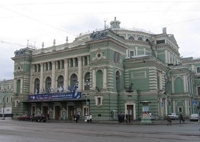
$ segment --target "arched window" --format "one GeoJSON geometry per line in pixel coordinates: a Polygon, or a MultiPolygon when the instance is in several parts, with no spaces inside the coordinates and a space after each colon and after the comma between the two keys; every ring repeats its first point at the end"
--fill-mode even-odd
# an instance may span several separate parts
{"type": "Polygon", "coordinates": [[[46,90],[46,93],[50,93],[51,91],[51,78],[49,77],[47,77],[45,82],[46,88],[45,86],[46,90]]]}
{"type": "Polygon", "coordinates": [[[57,87],[63,87],[64,85],[64,77],[61,75],[60,75],[57,80],[57,87]]]}
{"type": "Polygon", "coordinates": [[[84,84],[85,90],[89,90],[90,88],[90,72],[87,72],[85,75],[85,86],[84,84]]]}
{"type": "Polygon", "coordinates": [[[129,40],[134,40],[134,38],[135,37],[131,36],[130,35],[129,40]]]}
{"type": "Polygon", "coordinates": [[[60,75],[57,80],[57,92],[63,92],[64,90],[64,77],[61,75],[60,75]]]}
{"type": "Polygon", "coordinates": [[[34,82],[34,90],[35,92],[33,93],[38,94],[39,93],[40,87],[40,81],[37,77],[34,82]]]}
{"type": "Polygon", "coordinates": [[[139,37],[138,39],[139,41],[143,41],[142,37],[139,37]]]}
{"type": "Polygon", "coordinates": [[[9,100],[9,99],[7,96],[7,104],[9,100]]]}
{"type": "Polygon", "coordinates": [[[146,42],[149,42],[149,39],[146,39],[146,42]]]}
{"type": "Polygon", "coordinates": [[[17,84],[16,87],[17,85],[16,90],[17,88],[16,93],[18,96],[20,94],[21,82],[20,80],[17,80],[17,84]]]}
{"type": "Polygon", "coordinates": [[[78,78],[76,74],[72,74],[70,78],[70,86],[73,90],[73,87],[77,84],[78,80],[78,78]]]}
{"type": "Polygon", "coordinates": [[[116,73],[116,90],[119,91],[120,89],[120,74],[118,70],[116,73]]]}
{"type": "Polygon", "coordinates": [[[99,69],[96,73],[96,87],[100,88],[100,90],[103,86],[103,72],[100,70],[99,69]]]}

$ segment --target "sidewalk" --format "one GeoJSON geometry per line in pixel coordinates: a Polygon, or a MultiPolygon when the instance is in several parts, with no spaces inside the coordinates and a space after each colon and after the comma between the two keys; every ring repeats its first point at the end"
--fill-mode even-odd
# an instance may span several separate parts
{"type": "MultiPolygon", "coordinates": [[[[132,121],[129,123],[124,122],[120,123],[117,121],[109,120],[111,121],[101,120],[103,121],[97,120],[93,120],[92,124],[111,124],[126,125],[167,125],[167,120],[153,120],[152,123],[147,123],[147,124],[139,122],[141,121],[136,120],[132,121]]],[[[47,123],[76,123],[75,121],[71,120],[47,120],[47,123]]],[[[179,120],[172,120],[172,125],[175,125],[180,124],[180,122],[179,124],[179,120]]],[[[189,122],[191,121],[187,120],[183,123],[181,123],[182,124],[186,124],[191,123],[189,122]]],[[[85,120],[79,120],[78,123],[88,123],[83,121],[85,120]]]]}

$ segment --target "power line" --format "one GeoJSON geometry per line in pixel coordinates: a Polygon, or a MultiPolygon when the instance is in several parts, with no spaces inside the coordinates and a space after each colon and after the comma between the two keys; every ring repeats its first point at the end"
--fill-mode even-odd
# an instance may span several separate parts
{"type": "Polygon", "coordinates": [[[3,5],[16,5],[14,6],[19,5],[45,5],[49,4],[47,5],[62,4],[78,4],[76,3],[80,4],[79,3],[83,4],[94,3],[94,4],[97,3],[114,3],[112,2],[117,3],[163,3],[174,2],[172,3],[176,2],[177,4],[177,2],[184,3],[182,2],[187,3],[197,3],[195,2],[199,3],[200,1],[194,0],[184,0],[186,1],[180,0],[176,1],[172,0],[165,1],[161,0],[160,1],[156,0],[143,0],[139,1],[141,0],[129,1],[125,1],[121,0],[117,1],[109,1],[105,0],[107,1],[71,1],[65,2],[67,1],[63,2],[64,1],[60,2],[47,2],[33,3],[35,2],[31,3],[20,3],[8,4],[4,3],[6,4],[0,4],[3,5]]]}
{"type": "Polygon", "coordinates": [[[1,40],[0,38],[0,43],[12,44],[25,47],[26,45],[21,44],[13,42],[1,40]]]}
{"type": "Polygon", "coordinates": [[[42,22],[38,20],[23,14],[13,10],[7,8],[2,6],[0,6],[2,8],[15,13],[23,16],[27,18],[35,21],[40,23],[44,24],[53,28],[61,31],[71,35],[74,36],[76,36],[62,29],[56,27],[52,25],[45,23],[42,22]]]}
{"type": "MultiPolygon", "coordinates": [[[[121,11],[115,12],[117,11],[113,12],[108,12],[94,13],[97,14],[104,14],[119,13],[127,13],[142,12],[166,12],[166,10],[137,10],[133,11],[121,11]]],[[[72,15],[80,15],[89,14],[91,13],[86,13],[80,12],[82,13],[75,13],[59,14],[54,14],[46,15],[48,14],[44,15],[30,15],[32,16],[36,17],[35,16],[39,17],[37,16],[44,17],[42,16],[46,17],[49,16],[47,17],[56,16],[64,16],[69,15],[67,16],[72,15]]],[[[167,12],[196,12],[200,11],[200,9],[194,9],[190,10],[167,10],[167,12]]],[[[16,16],[3,16],[5,17],[0,17],[1,18],[11,18],[15,17],[16,19],[16,16]]]]}
{"type": "Polygon", "coordinates": [[[154,29],[159,27],[168,26],[179,24],[185,23],[197,20],[200,20],[200,18],[195,18],[197,19],[191,19],[183,21],[176,22],[172,23],[170,23],[163,25],[155,27],[147,28],[150,29],[154,29]]]}

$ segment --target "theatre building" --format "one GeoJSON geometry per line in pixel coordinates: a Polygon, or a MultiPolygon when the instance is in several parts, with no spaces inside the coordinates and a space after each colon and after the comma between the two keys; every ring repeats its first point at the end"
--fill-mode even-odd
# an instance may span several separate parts
{"type": "Polygon", "coordinates": [[[120,28],[120,21],[115,19],[110,22],[110,27],[105,29],[85,34],[81,34],[73,42],[69,43],[67,38],[64,44],[57,45],[54,39],[52,46],[45,48],[43,44],[41,49],[33,49],[28,47],[17,50],[12,60],[14,61],[14,86],[13,107],[12,109],[14,118],[23,114],[49,114],[50,119],[65,120],[73,120],[74,115],[79,114],[81,119],[84,119],[85,115],[92,114],[94,120],[117,120],[117,113],[130,114],[132,120],[138,119],[144,108],[141,102],[146,101],[150,102],[144,110],[153,113],[158,119],[163,118],[169,113],[174,112],[181,113],[185,116],[189,116],[193,112],[197,111],[196,107],[191,105],[193,100],[199,100],[197,85],[199,79],[195,80],[196,76],[196,64],[190,65],[186,59],[180,58],[179,47],[173,35],[167,33],[166,28],[159,34],[153,34],[148,32],[137,30],[120,28]],[[190,68],[187,66],[193,66],[190,68]]]}

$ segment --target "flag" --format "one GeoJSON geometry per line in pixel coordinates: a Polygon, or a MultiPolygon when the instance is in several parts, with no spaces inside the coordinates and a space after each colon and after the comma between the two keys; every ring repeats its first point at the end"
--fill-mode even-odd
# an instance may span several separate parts
{"type": "Polygon", "coordinates": [[[59,86],[57,90],[61,93],[62,91],[63,93],[63,88],[60,86],[60,88],[59,86]]]}
{"type": "Polygon", "coordinates": [[[70,88],[69,84],[67,90],[71,91],[71,86],[70,88]]]}
{"type": "Polygon", "coordinates": [[[38,94],[38,91],[36,87],[35,94],[38,94]]]}
{"type": "Polygon", "coordinates": [[[73,88],[74,97],[77,98],[78,92],[78,84],[75,84],[73,88]]]}
{"type": "Polygon", "coordinates": [[[47,93],[51,93],[51,88],[49,87],[47,87],[47,93]]]}

